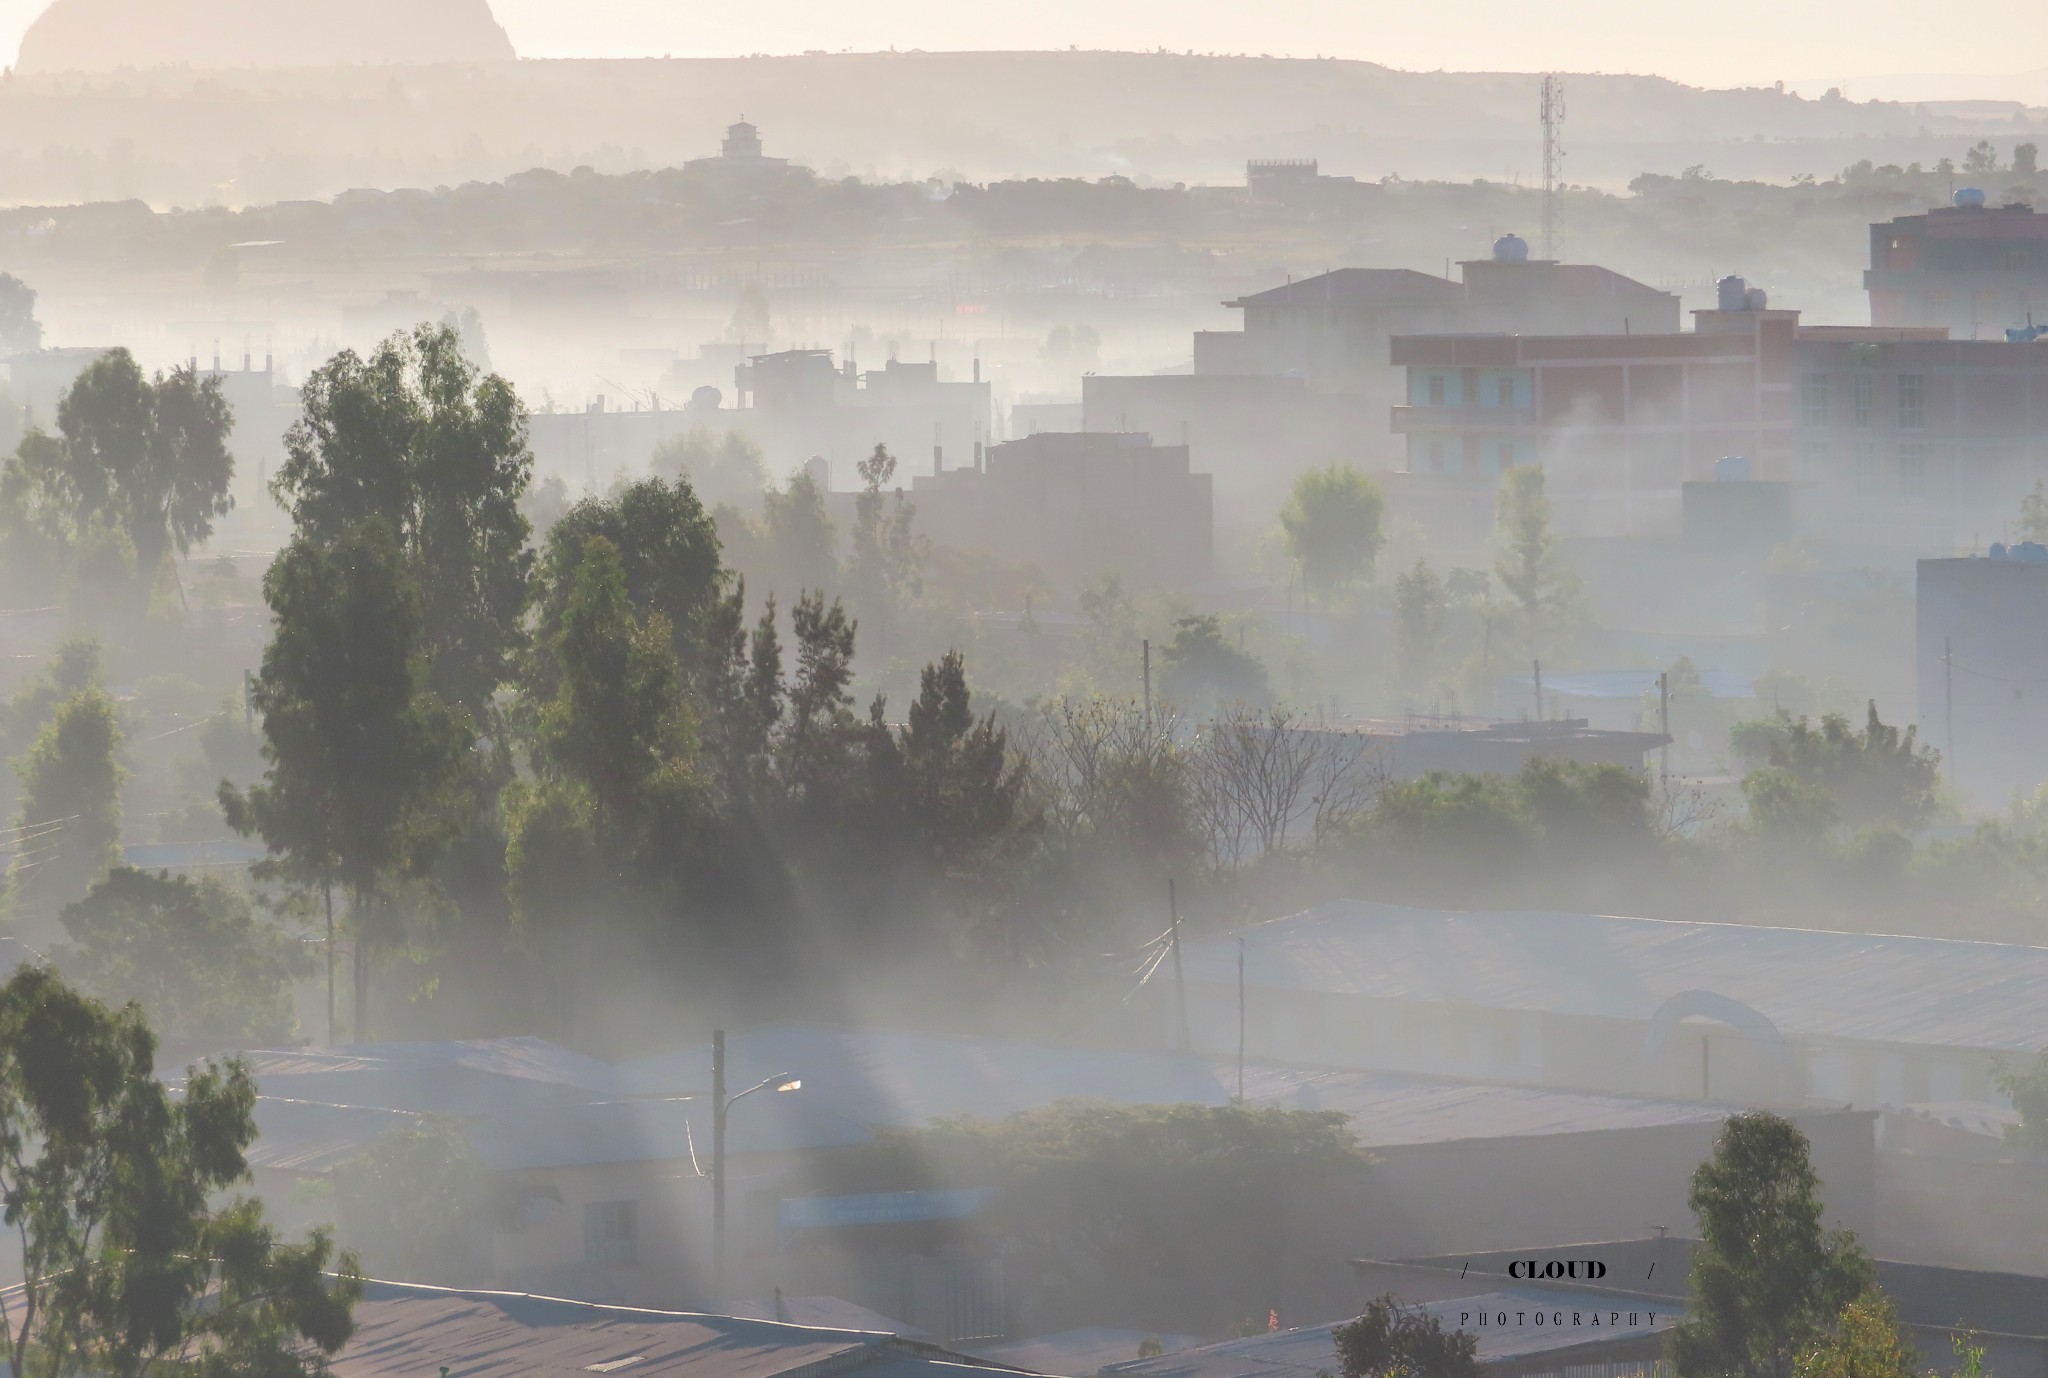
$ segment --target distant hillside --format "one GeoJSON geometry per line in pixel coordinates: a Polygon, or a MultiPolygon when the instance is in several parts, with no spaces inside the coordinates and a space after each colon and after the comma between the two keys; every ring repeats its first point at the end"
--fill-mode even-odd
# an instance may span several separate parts
{"type": "Polygon", "coordinates": [[[17,67],[22,72],[107,72],[125,68],[288,68],[364,64],[476,63],[512,60],[516,54],[485,0],[349,0],[341,5],[322,0],[55,0],[23,36],[17,67]]]}
{"type": "MultiPolygon", "coordinates": [[[[352,186],[428,186],[494,179],[531,167],[612,171],[669,166],[714,152],[724,127],[743,113],[760,126],[768,151],[833,176],[1098,177],[1113,173],[1163,183],[1240,183],[1247,157],[1316,157],[1326,174],[1535,181],[1540,177],[1536,75],[1403,72],[1365,62],[1090,52],[922,53],[912,52],[682,60],[513,62],[391,70],[357,66],[293,71],[191,69],[31,76],[0,85],[0,198],[15,204],[134,196],[158,205],[325,197],[352,186]]],[[[1966,129],[2009,146],[2021,124],[2009,117],[1977,127],[1915,106],[1802,97],[1770,88],[1707,91],[1648,76],[1567,75],[1566,177],[1618,190],[1643,171],[1674,173],[1697,164],[1719,177],[1826,176],[1862,159],[1905,164],[1952,154],[1966,129]]],[[[165,0],[57,0],[58,7],[141,5],[165,0]]],[[[404,0],[364,0],[357,15],[404,0]]]]}

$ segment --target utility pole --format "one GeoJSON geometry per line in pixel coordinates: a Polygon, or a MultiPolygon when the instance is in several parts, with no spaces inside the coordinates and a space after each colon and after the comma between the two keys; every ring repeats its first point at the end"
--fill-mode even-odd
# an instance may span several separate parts
{"type": "Polygon", "coordinates": [[[1152,710],[1150,658],[1149,639],[1144,639],[1142,645],[1144,721],[1146,733],[1149,739],[1152,728],[1152,710]]]}
{"type": "Polygon", "coordinates": [[[713,1032],[713,1171],[712,1175],[713,1217],[711,1269],[714,1305],[723,1305],[725,1282],[724,1264],[726,1224],[725,1147],[727,1115],[725,1032],[721,1029],[713,1032]]]}
{"type": "Polygon", "coordinates": [[[1192,1051],[1185,987],[1175,881],[1169,877],[1169,898],[1171,942],[1177,998],[1180,1044],[1182,1051],[1192,1051]]]}
{"type": "Polygon", "coordinates": [[[1535,707],[1535,717],[1539,722],[1543,720],[1543,696],[1540,660],[1532,660],[1533,672],[1535,707]]]}
{"type": "Polygon", "coordinates": [[[1557,259],[1557,209],[1564,152],[1560,140],[1560,130],[1565,112],[1562,84],[1554,72],[1542,76],[1539,110],[1543,136],[1542,157],[1543,195],[1541,211],[1541,258],[1557,259]]]}
{"type": "Polygon", "coordinates": [[[1670,733],[1668,711],[1668,672],[1661,672],[1658,677],[1660,700],[1660,733],[1665,739],[1660,749],[1660,787],[1667,799],[1669,792],[1669,759],[1670,733]]]}
{"type": "Polygon", "coordinates": [[[1945,734],[1949,783],[1953,786],[1956,776],[1953,706],[1953,670],[1952,639],[1944,638],[1945,721],[1945,734]]]}

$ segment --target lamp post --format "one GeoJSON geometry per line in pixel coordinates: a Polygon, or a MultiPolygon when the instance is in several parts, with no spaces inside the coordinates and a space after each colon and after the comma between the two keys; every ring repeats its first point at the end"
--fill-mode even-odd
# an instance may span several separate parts
{"type": "Polygon", "coordinates": [[[774,1075],[729,1097],[726,1092],[725,1032],[716,1029],[713,1034],[713,1098],[714,1124],[712,1181],[713,1185],[712,1277],[714,1301],[722,1305],[725,1300],[725,1243],[726,1229],[725,1152],[727,1119],[731,1106],[740,1099],[761,1090],[790,1091],[800,1089],[802,1080],[793,1074],[774,1075]]]}

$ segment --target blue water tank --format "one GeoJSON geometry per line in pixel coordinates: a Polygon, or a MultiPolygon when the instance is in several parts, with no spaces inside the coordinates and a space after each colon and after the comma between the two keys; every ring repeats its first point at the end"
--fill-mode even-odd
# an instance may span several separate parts
{"type": "Polygon", "coordinates": [[[1493,256],[1496,261],[1505,262],[1526,262],[1529,257],[1529,248],[1527,242],[1518,235],[1511,232],[1500,236],[1493,244],[1493,256]]]}
{"type": "Polygon", "coordinates": [[[1747,284],[1741,276],[1730,275],[1721,279],[1717,285],[1718,301],[1718,309],[1725,311],[1739,311],[1747,309],[1746,297],[1747,293],[1747,284]]]}
{"type": "Polygon", "coordinates": [[[1966,209],[1980,209],[1986,205],[1986,194],[1981,188],[1966,187],[1955,190],[1953,197],[1954,207],[1966,209]]]}
{"type": "Polygon", "coordinates": [[[1716,460],[1714,466],[1714,478],[1717,483],[1726,482],[1749,482],[1753,476],[1753,467],[1751,459],[1745,456],[1725,456],[1716,460]]]}

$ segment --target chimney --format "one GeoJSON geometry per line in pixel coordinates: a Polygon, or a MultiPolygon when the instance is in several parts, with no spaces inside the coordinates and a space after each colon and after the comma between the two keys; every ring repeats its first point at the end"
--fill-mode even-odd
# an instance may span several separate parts
{"type": "Polygon", "coordinates": [[[934,444],[933,449],[935,474],[943,472],[944,467],[943,452],[941,440],[941,423],[934,422],[934,444]]]}
{"type": "Polygon", "coordinates": [[[976,473],[985,473],[985,455],[983,443],[977,440],[974,445],[974,468],[976,473]]]}
{"type": "Polygon", "coordinates": [[[978,385],[981,381],[981,362],[977,354],[973,360],[973,364],[972,381],[978,385]]]}

